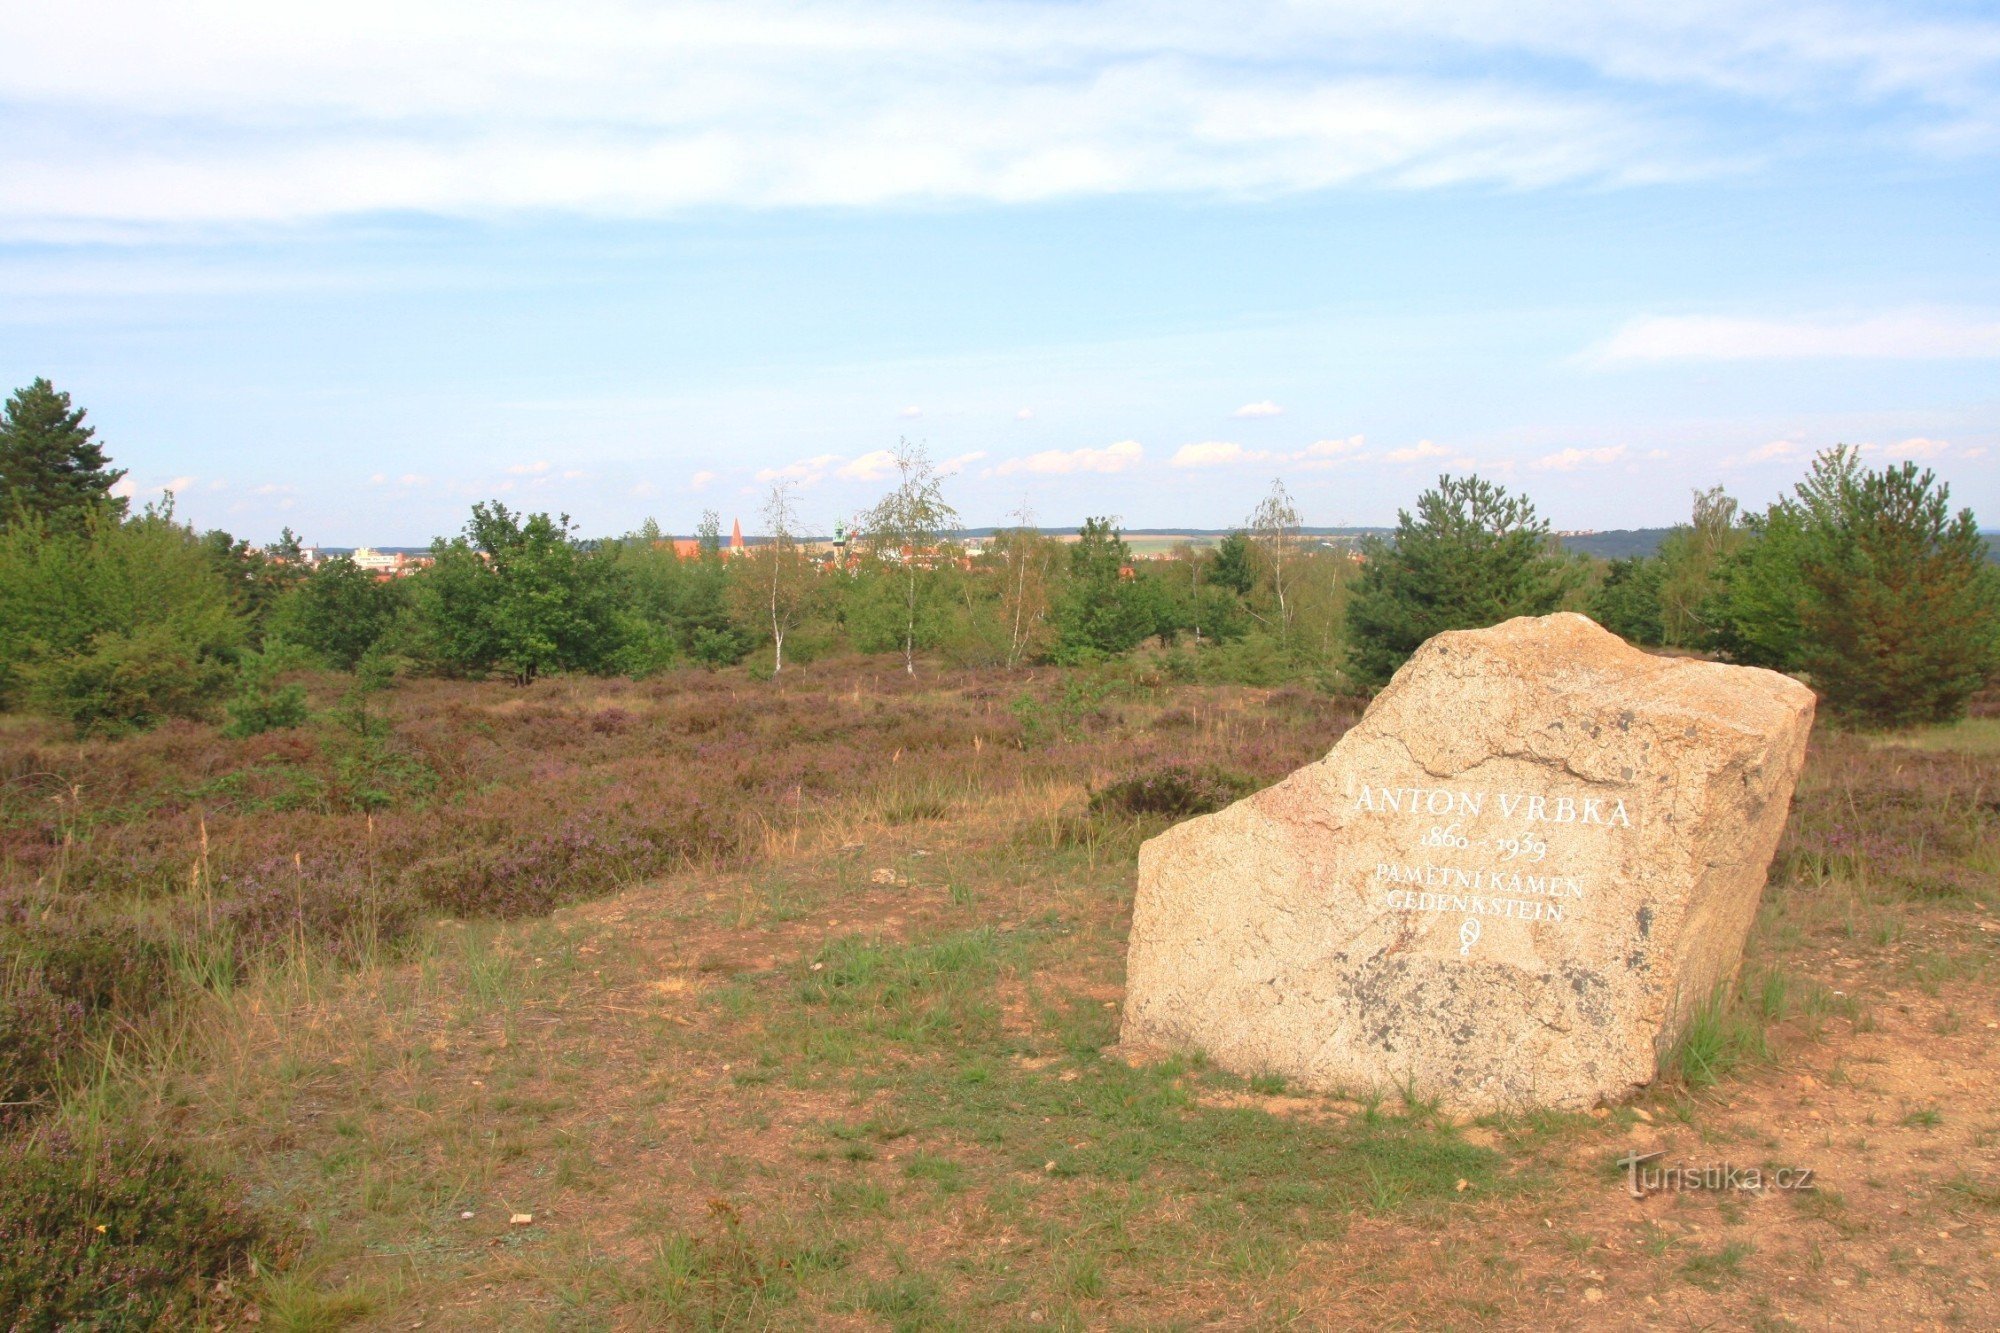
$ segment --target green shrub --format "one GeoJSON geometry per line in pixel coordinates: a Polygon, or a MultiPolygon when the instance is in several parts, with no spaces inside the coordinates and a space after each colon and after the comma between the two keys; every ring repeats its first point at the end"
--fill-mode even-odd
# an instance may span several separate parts
{"type": "Polygon", "coordinates": [[[232,737],[243,738],[269,731],[302,726],[308,719],[309,713],[304,686],[294,683],[281,686],[249,685],[229,703],[227,708],[229,719],[224,731],[232,737]]]}
{"type": "Polygon", "coordinates": [[[295,663],[302,651],[298,648],[272,647],[263,652],[247,652],[242,655],[239,672],[239,690],[227,706],[229,720],[225,728],[226,735],[239,739],[269,731],[302,726],[309,717],[304,687],[296,683],[279,685],[278,676],[295,663]]]}
{"type": "Polygon", "coordinates": [[[17,1329],[137,1329],[188,1324],[219,1281],[245,1272],[263,1231],[224,1178],[193,1163],[176,1150],[129,1134],[101,1144],[85,1144],[63,1131],[18,1136],[0,1147],[0,1325],[17,1329]]]}
{"type": "Polygon", "coordinates": [[[230,590],[190,529],[173,521],[170,505],[121,523],[100,515],[76,528],[50,529],[19,523],[0,534],[0,706],[27,704],[68,721],[81,732],[127,730],[151,725],[167,716],[203,716],[229,681],[229,662],[244,635],[230,590]]]}
{"type": "Polygon", "coordinates": [[[153,726],[170,717],[206,718],[229,672],[226,663],[207,657],[175,635],[171,626],[155,623],[132,632],[104,631],[79,652],[46,658],[22,670],[28,703],[36,710],[70,723],[78,735],[117,734],[153,726]]]}

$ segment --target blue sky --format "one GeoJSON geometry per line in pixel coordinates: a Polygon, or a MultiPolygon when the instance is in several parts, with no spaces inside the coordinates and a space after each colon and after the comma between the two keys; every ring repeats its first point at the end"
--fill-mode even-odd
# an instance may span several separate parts
{"type": "Polygon", "coordinates": [[[1661,525],[1685,516],[1690,489],[1719,482],[1752,505],[1786,489],[1815,450],[1840,442],[1934,466],[1989,527],[2000,523],[2000,13],[1985,5],[1498,3],[1251,4],[1091,3],[357,3],[328,7],[71,0],[14,17],[0,84],[0,379],[47,375],[76,396],[141,494],[173,486],[184,516],[262,541],[285,523],[326,544],[413,544],[456,529],[475,498],[571,512],[589,533],[627,530],[649,515],[684,533],[707,507],[754,522],[775,480],[818,527],[866,505],[884,486],[884,451],[906,436],[951,468],[948,494],[969,524],[998,523],[1025,504],[1049,525],[1109,512],[1136,526],[1228,526],[1281,476],[1312,524],[1385,524],[1441,471],[1475,469],[1528,492],[1561,528],[1661,525]]]}

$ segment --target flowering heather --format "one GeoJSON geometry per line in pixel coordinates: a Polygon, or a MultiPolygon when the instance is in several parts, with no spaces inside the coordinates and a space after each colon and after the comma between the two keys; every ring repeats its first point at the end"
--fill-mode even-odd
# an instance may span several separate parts
{"type": "MultiPolygon", "coordinates": [[[[372,703],[366,720],[339,706],[344,681],[314,681],[315,722],[297,729],[234,739],[213,726],[185,721],[124,739],[74,742],[52,725],[22,724],[0,736],[0,1052],[4,1100],[39,1106],[63,1058],[112,1015],[136,1017],[171,999],[175,986],[239,978],[258,958],[304,948],[347,963],[393,948],[426,916],[525,917],[687,867],[731,867],[761,856],[765,837],[869,809],[890,822],[947,817],[952,794],[1055,782],[1116,792],[1170,765],[1200,764],[1195,800],[1224,800],[1323,753],[1355,714],[1352,704],[1303,691],[1173,688],[1130,678],[964,673],[917,681],[864,664],[794,668],[780,685],[696,670],[648,681],[544,680],[531,686],[414,680],[372,703]],[[1056,729],[1023,726],[1038,715],[1068,719],[1056,729]]],[[[1172,817],[1190,797],[1126,804],[1122,813],[1172,817]]]]}

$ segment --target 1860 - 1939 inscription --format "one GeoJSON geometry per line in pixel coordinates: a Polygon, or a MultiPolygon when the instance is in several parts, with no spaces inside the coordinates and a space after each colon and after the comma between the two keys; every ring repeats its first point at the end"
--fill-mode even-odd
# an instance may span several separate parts
{"type": "Polygon", "coordinates": [[[1631,829],[1634,824],[1627,796],[1612,794],[1382,785],[1362,782],[1356,786],[1347,812],[1352,817],[1373,817],[1389,821],[1396,833],[1410,841],[1408,855],[1376,861],[1371,878],[1383,892],[1381,905],[1391,911],[1461,914],[1465,919],[1459,928],[1460,954],[1469,954],[1484,932],[1483,918],[1560,923],[1574,921],[1573,911],[1586,896],[1587,873],[1564,872],[1569,826],[1587,829],[1631,829]]]}
{"type": "Polygon", "coordinates": [[[1802,759],[1814,701],[1805,687],[1773,672],[1643,654],[1580,616],[1556,615],[1438,636],[1422,647],[1325,759],[1228,808],[1173,827],[1141,849],[1122,1040],[1137,1049],[1197,1049],[1239,1074],[1275,1073],[1309,1089],[1407,1089],[1457,1110],[1587,1106],[1642,1085],[1697,1006],[1734,975],[1802,759]]]}

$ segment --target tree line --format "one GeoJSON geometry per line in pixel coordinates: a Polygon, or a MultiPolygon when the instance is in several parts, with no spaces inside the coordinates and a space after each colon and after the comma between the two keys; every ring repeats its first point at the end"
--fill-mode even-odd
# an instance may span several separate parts
{"type": "Polygon", "coordinates": [[[2000,585],[1969,510],[1951,511],[1947,486],[1910,464],[1869,471],[1852,448],[1824,453],[1787,499],[1748,515],[1718,489],[1697,495],[1692,516],[1653,556],[1604,563],[1564,551],[1529,499],[1479,477],[1444,477],[1399,516],[1393,535],[1348,546],[1305,537],[1295,501],[1278,481],[1244,524],[1210,549],[1183,544],[1161,560],[1136,560],[1113,517],[1092,517],[1070,541],[1042,534],[1025,513],[973,553],[953,536],[960,522],[923,447],[899,444],[893,486],[860,520],[847,553],[836,558],[805,538],[789,486],[769,491],[760,541],[732,559],[710,512],[687,559],[653,521],[617,538],[586,539],[566,517],[475,503],[461,532],[434,540],[427,569],[388,582],[340,557],[309,567],[294,533],[261,551],[218,529],[199,533],[176,516],[171,495],[134,513],[110,492],[121,477],[67,395],[40,379],[7,400],[0,439],[0,707],[48,712],[87,732],[146,726],[167,717],[225,717],[242,733],[304,721],[304,694],[288,673],[315,664],[379,682],[399,671],[528,682],[550,672],[647,675],[678,666],[750,666],[766,675],[831,652],[888,653],[910,674],[925,660],[965,666],[1093,665],[1137,654],[1168,678],[1269,684],[1305,678],[1329,689],[1378,689],[1431,634],[1562,609],[1582,610],[1632,641],[1802,674],[1840,715],[1881,726],[1951,719],[2000,666],[2000,585]]]}

